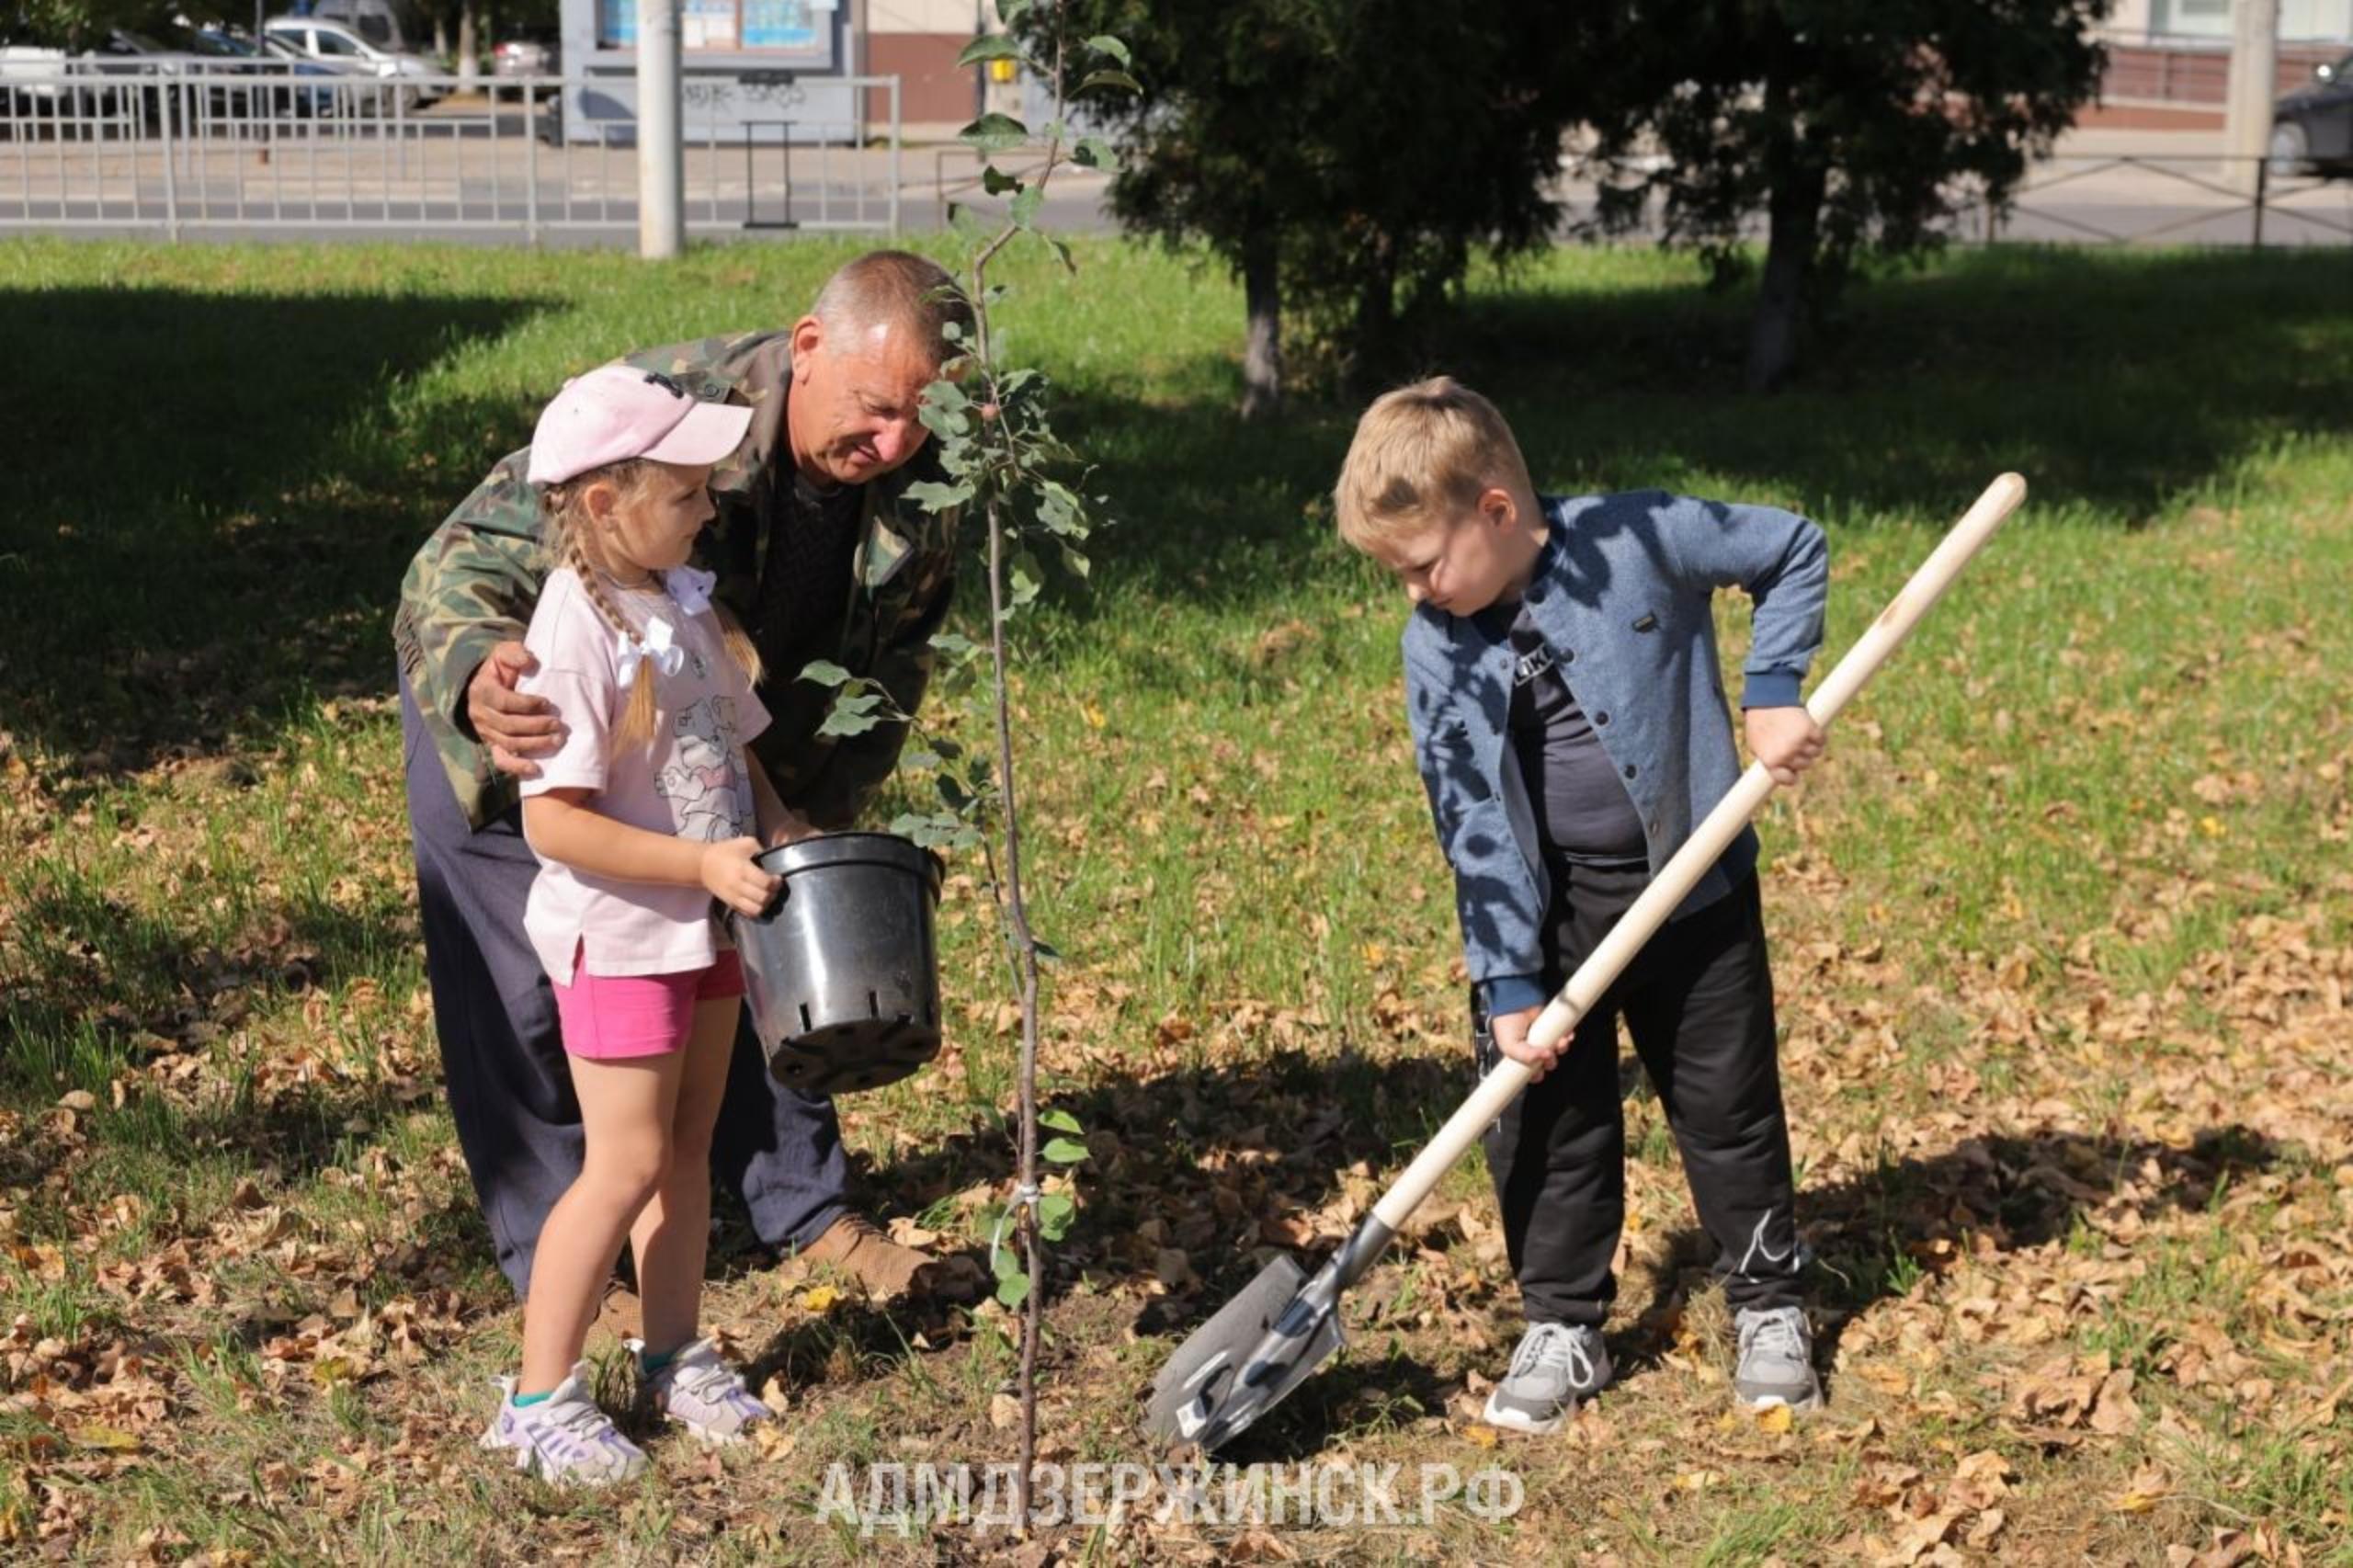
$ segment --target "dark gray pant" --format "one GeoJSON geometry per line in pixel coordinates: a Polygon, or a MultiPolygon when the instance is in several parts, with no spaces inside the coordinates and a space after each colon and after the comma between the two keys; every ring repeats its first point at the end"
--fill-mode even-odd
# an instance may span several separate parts
{"type": "MultiPolygon", "coordinates": [[[[1624,1127],[1620,1090],[1618,1022],[1621,1014],[1675,1135],[1700,1221],[1719,1247],[1718,1270],[1733,1308],[1800,1305],[1801,1250],[1793,1224],[1791,1161],[1779,1077],[1773,996],[1757,880],[1751,876],[1712,905],[1660,928],[1577,1028],[1558,1066],[1526,1091],[1486,1133],[1485,1148],[1528,1321],[1602,1324],[1617,1291],[1611,1267],[1624,1216],[1624,1127]]],[[[1554,888],[1544,948],[1546,988],[1555,994],[1649,881],[1646,866],[1608,869],[1557,862],[1547,867],[1554,888]]],[[[1483,1071],[1495,1057],[1483,1028],[1480,1035],[1483,1071]]]]}
{"type": "MultiPolygon", "coordinates": [[[[500,1266],[520,1296],[526,1294],[542,1221],[582,1167],[583,1134],[549,982],[522,926],[526,902],[538,864],[513,810],[475,832],[465,819],[404,678],[401,682],[404,759],[429,984],[451,1113],[500,1266]]],[[[740,1193],[759,1239],[779,1247],[813,1242],[845,1210],[847,1167],[832,1104],[777,1085],[747,1022],[740,1032],[713,1140],[712,1172],[720,1188],[740,1193]]]]}

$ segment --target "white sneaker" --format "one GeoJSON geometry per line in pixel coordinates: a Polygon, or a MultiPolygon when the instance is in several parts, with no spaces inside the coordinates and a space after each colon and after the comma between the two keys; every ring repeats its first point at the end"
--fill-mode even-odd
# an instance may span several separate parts
{"type": "Polygon", "coordinates": [[[502,1395],[500,1409],[479,1442],[483,1449],[513,1451],[515,1467],[554,1483],[598,1486],[637,1478],[648,1469],[647,1455],[621,1435],[587,1392],[592,1369],[584,1360],[542,1401],[518,1407],[513,1401],[516,1378],[498,1379],[502,1395]]]}
{"type": "Polygon", "coordinates": [[[1486,1425],[1535,1436],[1555,1432],[1579,1402],[1596,1395],[1610,1378],[1610,1363],[1600,1330],[1591,1325],[1540,1322],[1530,1325],[1518,1344],[1507,1374],[1492,1392],[1481,1416],[1486,1425]]]}
{"type": "Polygon", "coordinates": [[[1773,1309],[1743,1309],[1734,1313],[1738,1355],[1734,1381],[1734,1394],[1741,1406],[1754,1411],[1784,1405],[1796,1412],[1811,1412],[1822,1406],[1820,1385],[1813,1365],[1810,1330],[1803,1311],[1796,1306],[1773,1309]]]}
{"type": "MultiPolygon", "coordinates": [[[[722,1361],[713,1342],[706,1336],[690,1343],[654,1373],[642,1373],[641,1394],[654,1409],[705,1443],[723,1445],[741,1441],[747,1427],[774,1418],[774,1413],[746,1388],[740,1376],[722,1361]]],[[[643,1365],[644,1343],[632,1339],[627,1343],[643,1365]]]]}

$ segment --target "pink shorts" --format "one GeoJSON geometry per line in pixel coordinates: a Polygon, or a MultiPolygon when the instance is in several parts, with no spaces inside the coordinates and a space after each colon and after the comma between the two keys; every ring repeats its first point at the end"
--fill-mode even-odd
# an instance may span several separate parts
{"type": "Polygon", "coordinates": [[[731,949],[705,969],[664,974],[613,976],[594,975],[576,960],[574,984],[553,984],[563,1047],[570,1055],[597,1060],[637,1059],[679,1050],[686,1042],[697,1004],[741,997],[745,989],[739,957],[731,949]]]}

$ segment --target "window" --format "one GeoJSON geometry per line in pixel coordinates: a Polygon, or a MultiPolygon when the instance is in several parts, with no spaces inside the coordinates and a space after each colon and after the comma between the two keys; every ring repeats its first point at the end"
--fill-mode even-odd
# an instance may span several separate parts
{"type": "MultiPolygon", "coordinates": [[[[681,52],[783,52],[822,56],[831,54],[831,24],[836,8],[819,0],[681,0],[681,52]]],[[[597,0],[597,42],[602,49],[634,49],[637,39],[636,0],[597,0]]]]}
{"type": "Polygon", "coordinates": [[[343,34],[319,29],[311,34],[314,52],[323,57],[357,59],[365,57],[358,42],[343,34]]]}
{"type": "Polygon", "coordinates": [[[390,22],[386,17],[376,14],[364,14],[356,18],[356,28],[362,37],[381,47],[389,47],[392,40],[392,31],[390,22]]]}

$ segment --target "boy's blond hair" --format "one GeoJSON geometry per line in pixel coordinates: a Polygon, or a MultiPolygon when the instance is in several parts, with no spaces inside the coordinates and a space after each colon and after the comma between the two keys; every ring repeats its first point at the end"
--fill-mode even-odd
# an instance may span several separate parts
{"type": "Polygon", "coordinates": [[[1336,515],[1341,536],[1358,551],[1396,542],[1475,509],[1479,496],[1490,488],[1503,488],[1517,497],[1533,497],[1533,487],[1519,446],[1500,412],[1485,397],[1448,376],[1438,376],[1391,391],[1375,401],[1361,416],[1335,490],[1336,515]]]}

